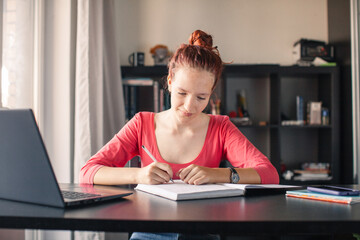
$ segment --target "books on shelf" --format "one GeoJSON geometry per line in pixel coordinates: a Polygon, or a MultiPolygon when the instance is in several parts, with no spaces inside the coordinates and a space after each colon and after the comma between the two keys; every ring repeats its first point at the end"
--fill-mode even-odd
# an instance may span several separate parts
{"type": "Polygon", "coordinates": [[[346,204],[350,204],[359,203],[360,201],[360,196],[340,196],[313,192],[306,190],[290,190],[286,192],[286,196],[289,197],[299,198],[304,199],[308,199],[313,200],[330,202],[346,204]]]}
{"type": "Polygon", "coordinates": [[[330,180],[333,178],[330,174],[330,164],[321,162],[320,163],[310,162],[306,162],[301,165],[301,169],[295,169],[294,171],[295,177],[294,175],[293,180],[302,181],[310,181],[315,180],[313,181],[322,180],[330,180]]]}
{"type": "Polygon", "coordinates": [[[328,174],[312,173],[301,173],[303,174],[295,175],[293,178],[293,180],[298,181],[320,181],[331,180],[332,178],[333,177],[328,174]]]}
{"type": "Polygon", "coordinates": [[[127,120],[131,119],[137,112],[142,111],[150,111],[157,112],[168,109],[169,105],[166,100],[168,94],[164,92],[164,90],[160,89],[160,85],[158,81],[154,79],[150,78],[124,78],[122,81],[124,90],[125,108],[126,116],[127,120]],[[144,94],[146,95],[146,99],[138,98],[144,94]],[[148,96],[153,97],[152,101],[149,101],[148,96]],[[148,87],[144,88],[139,89],[141,87],[148,87]]]}
{"type": "Polygon", "coordinates": [[[230,121],[234,123],[236,125],[244,125],[249,126],[247,125],[252,125],[252,122],[249,117],[244,117],[238,118],[240,117],[236,117],[234,118],[230,118],[230,121]]]}
{"type": "Polygon", "coordinates": [[[303,96],[299,96],[296,96],[296,118],[295,120],[291,119],[289,121],[286,117],[285,119],[281,121],[281,125],[284,126],[293,126],[314,125],[329,125],[329,111],[327,108],[323,108],[322,106],[322,102],[320,101],[309,101],[305,104],[305,102],[303,96]],[[306,114],[305,112],[305,106],[306,104],[306,114]]]}
{"type": "Polygon", "coordinates": [[[145,192],[176,201],[179,200],[202,199],[211,198],[228,197],[248,195],[266,194],[277,193],[284,193],[290,189],[297,189],[300,187],[290,185],[268,184],[215,184],[193,185],[187,184],[180,180],[174,180],[174,183],[170,183],[157,185],[140,184],[134,189],[145,192]]]}

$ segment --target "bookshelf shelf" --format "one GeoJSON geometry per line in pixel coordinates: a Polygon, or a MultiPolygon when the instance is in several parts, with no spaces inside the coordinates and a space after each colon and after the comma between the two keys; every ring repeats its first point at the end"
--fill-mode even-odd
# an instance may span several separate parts
{"type": "Polygon", "coordinates": [[[306,125],[302,126],[279,126],[280,128],[284,128],[284,129],[288,128],[292,128],[307,129],[307,128],[312,129],[318,129],[316,128],[323,129],[330,129],[333,127],[330,125],[306,125]]]}
{"type": "MultiPolygon", "coordinates": [[[[339,67],[312,67],[284,66],[268,64],[256,65],[242,65],[233,64],[225,66],[221,84],[215,90],[221,101],[221,113],[227,115],[237,108],[237,92],[245,89],[248,111],[253,125],[236,125],[249,140],[267,156],[278,170],[282,183],[295,184],[340,183],[340,134],[339,130],[340,124],[340,98],[339,94],[340,82],[339,67]],[[329,125],[319,125],[285,126],[281,124],[284,119],[296,120],[296,96],[303,96],[305,108],[307,101],[318,101],[329,110],[329,125]],[[303,181],[285,180],[282,176],[284,169],[292,171],[300,168],[302,164],[307,162],[318,163],[329,163],[331,172],[331,180],[317,180],[303,181]],[[258,125],[259,122],[267,122],[265,126],[258,125]]],[[[168,75],[166,66],[142,67],[133,67],[121,66],[122,78],[135,77],[146,77],[155,79],[159,81],[168,75]]],[[[305,111],[304,116],[307,116],[305,111]]]]}

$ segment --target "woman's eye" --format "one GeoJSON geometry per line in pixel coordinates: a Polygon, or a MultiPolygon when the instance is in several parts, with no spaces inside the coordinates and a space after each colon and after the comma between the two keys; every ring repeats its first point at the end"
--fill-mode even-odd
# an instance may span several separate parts
{"type": "Polygon", "coordinates": [[[205,100],[207,98],[202,97],[198,97],[199,100],[205,100]]]}
{"type": "Polygon", "coordinates": [[[186,95],[186,93],[182,92],[178,92],[179,95],[186,95]]]}

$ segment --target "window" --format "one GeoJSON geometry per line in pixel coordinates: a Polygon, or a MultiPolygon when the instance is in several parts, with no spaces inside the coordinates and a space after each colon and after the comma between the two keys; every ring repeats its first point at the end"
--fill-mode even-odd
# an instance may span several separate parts
{"type": "Polygon", "coordinates": [[[34,4],[33,0],[2,0],[2,53],[1,76],[1,100],[3,107],[14,108],[33,108],[33,92],[34,46],[34,4]]]}

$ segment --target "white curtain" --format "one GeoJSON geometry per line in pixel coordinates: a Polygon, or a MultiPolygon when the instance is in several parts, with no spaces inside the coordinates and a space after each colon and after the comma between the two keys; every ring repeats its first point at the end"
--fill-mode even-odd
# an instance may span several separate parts
{"type": "Polygon", "coordinates": [[[100,149],[125,123],[125,116],[119,59],[116,41],[115,29],[114,2],[111,0],[100,1],[96,0],[78,0],[77,29],[76,60],[75,113],[75,141],[74,158],[75,166],[74,170],[75,180],[77,182],[80,169],[90,157],[100,149]]]}
{"type": "MultiPolygon", "coordinates": [[[[77,0],[77,16],[73,19],[71,14],[73,2],[60,0],[0,0],[3,8],[3,21],[0,29],[2,34],[1,55],[2,76],[0,83],[0,106],[12,108],[36,108],[36,102],[42,99],[46,113],[46,128],[44,132],[44,138],[56,171],[70,165],[62,163],[74,158],[73,166],[68,169],[61,169],[61,171],[73,171],[75,183],[77,182],[80,169],[90,156],[102,147],[125,123],[125,118],[119,59],[116,41],[115,10],[114,0],[77,0]],[[34,79],[36,60],[45,62],[46,83],[44,81],[43,91],[37,91],[34,79]],[[43,9],[46,9],[46,20],[36,28],[34,18],[36,7],[39,2],[44,3],[43,9]],[[46,51],[45,56],[40,55],[36,58],[36,47],[41,39],[35,39],[36,31],[48,31],[45,35],[46,42],[42,45],[46,51]],[[62,89],[58,88],[59,75],[64,78],[72,78],[72,61],[76,62],[75,89],[71,89],[71,80],[61,81],[66,85],[62,89]],[[71,46],[72,36],[71,21],[76,21],[76,60],[72,56],[71,46]],[[59,154],[59,146],[63,144],[71,144],[74,135],[74,155],[65,156],[70,150],[63,154],[59,154]],[[67,124],[58,124],[57,119],[64,120],[67,124]],[[71,103],[75,98],[75,105],[71,103]]],[[[105,234],[93,233],[86,233],[79,237],[83,239],[102,239],[105,234]]],[[[41,238],[42,234],[37,237],[33,234],[29,239],[41,238]]],[[[60,176],[61,180],[68,178],[60,176]]]]}
{"type": "MultiPolygon", "coordinates": [[[[119,59],[116,41],[116,31],[114,9],[114,2],[110,0],[98,1],[100,0],[78,0],[77,17],[76,68],[75,93],[74,156],[74,174],[75,182],[78,181],[80,169],[90,157],[100,149],[125,123],[125,116],[119,59]]],[[[104,233],[84,232],[75,232],[75,239],[104,239],[104,233]]]]}

